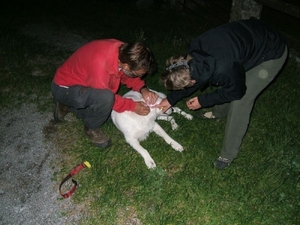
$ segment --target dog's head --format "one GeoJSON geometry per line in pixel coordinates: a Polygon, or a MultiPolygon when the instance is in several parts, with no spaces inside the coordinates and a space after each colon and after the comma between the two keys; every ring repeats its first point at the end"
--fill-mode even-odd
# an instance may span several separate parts
{"type": "Polygon", "coordinates": [[[141,93],[134,91],[130,91],[123,96],[123,97],[132,99],[134,101],[143,101],[147,104],[151,109],[151,111],[155,111],[156,115],[166,115],[166,116],[171,114],[172,113],[172,109],[170,108],[164,113],[158,108],[152,108],[150,107],[152,107],[159,104],[166,96],[164,93],[155,91],[151,89],[150,90],[158,94],[158,98],[156,102],[153,104],[148,104],[143,98],[141,94],[141,93]]]}
{"type": "Polygon", "coordinates": [[[150,110],[155,110],[158,116],[159,115],[170,115],[172,113],[172,109],[170,108],[165,112],[163,113],[161,109],[157,108],[151,108],[152,107],[159,104],[165,97],[160,95],[159,96],[156,102],[154,103],[156,104],[149,105],[149,104],[147,105],[152,109],[150,110]]]}
{"type": "MultiPolygon", "coordinates": [[[[165,98],[166,98],[166,95],[164,93],[155,91],[151,89],[150,90],[158,94],[158,98],[156,102],[154,103],[156,104],[151,105],[147,105],[150,107],[157,105],[165,98]]],[[[158,116],[159,115],[165,115],[167,116],[171,114],[172,112],[172,108],[170,108],[165,112],[163,113],[161,109],[157,108],[152,108],[152,110],[155,110],[158,116]]]]}

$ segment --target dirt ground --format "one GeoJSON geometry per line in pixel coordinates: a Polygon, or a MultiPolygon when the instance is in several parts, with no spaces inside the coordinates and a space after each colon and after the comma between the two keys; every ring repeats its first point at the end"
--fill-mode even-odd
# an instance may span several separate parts
{"type": "MultiPolygon", "coordinates": [[[[57,126],[54,121],[52,112],[40,113],[34,104],[29,105],[21,105],[17,108],[12,110],[2,110],[0,113],[0,175],[0,225],[15,225],[56,224],[54,225],[77,224],[78,220],[87,214],[83,206],[73,203],[72,198],[64,199],[60,196],[58,189],[60,181],[52,181],[54,172],[60,171],[61,156],[59,151],[48,136],[54,134],[57,126]]],[[[70,33],[63,27],[54,27],[44,24],[31,24],[23,28],[23,32],[28,35],[37,36],[42,40],[48,43],[54,43],[60,48],[65,48],[72,51],[76,49],[87,41],[87,40],[78,35],[70,33]]]]}

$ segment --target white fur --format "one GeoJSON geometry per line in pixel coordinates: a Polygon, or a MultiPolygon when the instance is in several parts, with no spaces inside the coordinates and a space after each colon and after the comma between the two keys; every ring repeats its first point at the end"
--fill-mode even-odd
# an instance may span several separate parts
{"type": "MultiPolygon", "coordinates": [[[[182,115],[186,118],[190,120],[194,117],[184,112],[177,107],[172,107],[164,113],[158,108],[151,108],[150,113],[146,116],[141,116],[131,111],[127,111],[120,113],[113,110],[111,116],[112,119],[117,128],[123,133],[127,143],[131,145],[144,159],[145,163],[149,169],[157,167],[154,161],[151,157],[147,150],[140,145],[140,141],[145,140],[150,132],[154,131],[158,135],[160,136],[177,151],[183,151],[183,147],[169,136],[156,121],[156,119],[170,121],[173,130],[179,128],[174,119],[170,114],[173,112],[178,113],[182,115]]],[[[140,92],[130,91],[123,96],[125,98],[130,98],[136,101],[144,101],[140,92]]],[[[159,104],[166,96],[162,93],[156,92],[160,96],[155,104],[159,104]]]]}

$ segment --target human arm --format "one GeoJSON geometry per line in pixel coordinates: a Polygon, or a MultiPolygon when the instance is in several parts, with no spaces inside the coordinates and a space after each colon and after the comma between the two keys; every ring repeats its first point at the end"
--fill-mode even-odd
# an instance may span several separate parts
{"type": "Polygon", "coordinates": [[[150,111],[150,109],[148,105],[143,102],[136,102],[129,98],[124,98],[121,96],[117,94],[115,94],[115,101],[113,106],[113,110],[114,110],[117,112],[131,111],[143,116],[147,115],[150,111]]]}
{"type": "Polygon", "coordinates": [[[150,110],[150,108],[145,102],[141,101],[139,102],[134,102],[136,103],[134,112],[138,114],[139,115],[145,116],[149,114],[150,110]]]}
{"type": "Polygon", "coordinates": [[[186,103],[187,107],[192,110],[194,110],[198,109],[202,107],[198,100],[198,97],[196,97],[189,99],[186,103]]]}
{"type": "Polygon", "coordinates": [[[145,84],[145,82],[139,78],[132,78],[125,75],[124,74],[121,78],[121,83],[125,84],[127,87],[132,89],[132,90],[140,92],[142,94],[143,98],[147,104],[152,105],[155,103],[158,97],[158,95],[154,92],[150,90],[149,89],[145,84]]]}
{"type": "Polygon", "coordinates": [[[179,90],[171,91],[167,96],[167,100],[169,103],[169,104],[173,106],[174,105],[179,101],[182,99],[191,95],[199,89],[199,85],[197,83],[192,86],[184,89],[183,90],[179,90]]]}
{"type": "Polygon", "coordinates": [[[167,98],[164,98],[160,103],[152,107],[153,108],[160,108],[158,109],[162,110],[163,113],[167,111],[172,105],[168,102],[167,98]]]}
{"type": "Polygon", "coordinates": [[[197,96],[199,104],[203,107],[210,107],[214,105],[217,105],[230,102],[236,100],[238,100],[242,98],[246,92],[246,78],[245,71],[242,65],[237,62],[223,61],[219,63],[218,67],[210,81],[210,84],[214,86],[219,86],[221,87],[211,92],[210,92],[197,96]]]}

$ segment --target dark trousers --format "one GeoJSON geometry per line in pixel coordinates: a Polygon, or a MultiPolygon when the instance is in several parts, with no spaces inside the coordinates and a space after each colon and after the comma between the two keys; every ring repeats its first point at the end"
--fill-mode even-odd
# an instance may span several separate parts
{"type": "Polygon", "coordinates": [[[54,100],[60,103],[65,105],[70,106],[70,110],[78,117],[83,119],[84,124],[89,128],[94,129],[99,127],[107,120],[111,113],[114,102],[114,93],[107,89],[97,89],[86,87],[80,86],[62,87],[52,82],[51,90],[54,100]]]}
{"type": "Polygon", "coordinates": [[[273,60],[266,61],[259,65],[246,72],[246,83],[247,89],[245,94],[242,99],[234,101],[233,102],[220,105],[216,105],[213,110],[213,114],[218,118],[222,117],[227,116],[227,121],[225,131],[225,136],[223,142],[223,146],[219,156],[232,160],[237,157],[242,140],[247,130],[250,118],[254,103],[257,97],[272,81],[276,76],[281,69],[285,62],[287,57],[287,47],[285,51],[281,58],[273,60]]]}

